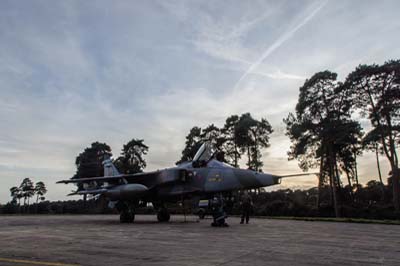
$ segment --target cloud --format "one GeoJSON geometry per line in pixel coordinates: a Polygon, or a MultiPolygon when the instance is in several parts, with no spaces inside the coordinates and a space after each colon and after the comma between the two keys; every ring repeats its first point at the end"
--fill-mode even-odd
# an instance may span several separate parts
{"type": "Polygon", "coordinates": [[[293,74],[285,73],[280,70],[270,73],[266,72],[261,72],[256,70],[253,70],[247,74],[255,74],[267,77],[273,79],[288,79],[301,80],[305,80],[306,78],[307,77],[293,74]]]}
{"type": "Polygon", "coordinates": [[[310,21],[327,3],[327,1],[325,1],[320,3],[314,8],[312,8],[312,11],[303,18],[298,24],[294,25],[294,27],[290,29],[283,34],[266,49],[262,54],[244,73],[239,79],[236,83],[234,87],[238,87],[242,80],[244,80],[247,76],[247,75],[251,73],[269,56],[285,42],[293,36],[296,32],[310,21]]]}
{"type": "MultiPolygon", "coordinates": [[[[170,1],[161,2],[163,6],[180,20],[190,25],[195,35],[187,40],[194,45],[199,50],[216,59],[225,61],[230,64],[223,64],[223,67],[240,72],[250,67],[251,68],[253,58],[256,57],[258,48],[253,47],[246,42],[246,37],[266,21],[270,23],[275,12],[283,7],[281,4],[273,5],[261,5],[257,8],[249,10],[244,9],[244,11],[238,14],[227,10],[222,14],[215,14],[202,12],[199,9],[193,10],[182,2],[170,1]],[[195,14],[197,23],[191,23],[192,18],[195,14]]],[[[284,73],[280,70],[271,72],[253,68],[248,73],[276,79],[303,79],[305,78],[297,75],[284,73]]]]}
{"type": "MultiPolygon", "coordinates": [[[[0,4],[0,95],[0,162],[0,202],[9,201],[8,189],[25,177],[45,178],[51,192],[50,199],[62,199],[72,187],[54,185],[58,177],[67,178],[75,173],[74,157],[93,141],[107,142],[117,157],[123,144],[133,138],[143,138],[150,149],[147,159],[149,170],[167,167],[179,159],[185,136],[193,125],[204,126],[213,123],[221,127],[228,115],[250,112],[257,118],[266,117],[277,131],[271,138],[271,147],[264,155],[265,171],[285,174],[299,171],[296,161],[287,162],[285,155],[291,144],[282,131],[282,119],[295,107],[299,88],[307,77],[320,70],[333,69],[344,75],[359,63],[379,62],[398,56],[400,49],[397,45],[400,22],[397,18],[398,2],[375,3],[361,6],[352,2],[329,2],[329,9],[324,2],[294,1],[278,2],[215,1],[211,2],[165,1],[110,4],[106,2],[78,4],[71,2],[55,2],[51,1],[22,3],[5,1],[0,4]],[[234,86],[243,76],[240,86],[234,86]]],[[[360,163],[360,173],[368,173],[371,157],[360,163]]]]}

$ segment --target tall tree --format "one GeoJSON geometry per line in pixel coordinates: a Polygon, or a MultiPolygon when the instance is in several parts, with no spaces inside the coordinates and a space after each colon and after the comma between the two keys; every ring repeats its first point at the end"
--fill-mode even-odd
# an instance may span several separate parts
{"type": "Polygon", "coordinates": [[[217,127],[213,124],[211,124],[202,130],[200,137],[203,143],[204,142],[209,142],[212,146],[218,150],[222,150],[222,147],[225,142],[225,139],[223,135],[222,134],[222,130],[217,127]]]}
{"type": "MultiPolygon", "coordinates": [[[[107,158],[111,157],[112,155],[110,146],[105,143],[101,143],[97,141],[92,143],[90,147],[85,148],[85,150],[77,156],[75,162],[77,169],[76,174],[71,178],[84,178],[89,177],[104,176],[104,168],[102,162],[107,158]]],[[[83,189],[83,185],[78,183],[78,191],[83,189]]],[[[86,204],[87,194],[83,194],[83,198],[86,204]]]]}
{"type": "Polygon", "coordinates": [[[261,160],[261,149],[266,148],[270,146],[269,141],[269,136],[273,131],[271,126],[267,120],[263,117],[260,121],[253,118],[250,113],[246,113],[241,115],[239,119],[238,124],[236,128],[236,133],[238,144],[242,152],[247,153],[248,160],[247,165],[250,169],[257,171],[261,170],[263,164],[261,160]]]}
{"type": "Polygon", "coordinates": [[[238,162],[241,157],[241,154],[239,150],[238,139],[236,132],[237,134],[237,128],[239,120],[239,116],[235,115],[232,115],[226,119],[225,124],[221,131],[224,136],[225,141],[223,145],[223,149],[225,152],[227,162],[237,168],[239,166],[238,162]]]}
{"type": "Polygon", "coordinates": [[[320,169],[319,180],[318,186],[320,191],[327,178],[331,187],[332,199],[336,217],[340,216],[337,190],[340,185],[340,171],[338,163],[342,160],[349,160],[351,157],[351,153],[345,151],[351,150],[351,147],[357,143],[361,133],[361,128],[357,122],[351,120],[350,115],[351,99],[348,90],[340,83],[336,82],[337,74],[329,71],[326,71],[317,73],[307,80],[300,89],[300,93],[296,109],[296,115],[290,113],[284,121],[286,125],[287,133],[292,142],[291,150],[288,154],[290,159],[298,159],[300,167],[305,171],[318,165],[320,169]]]}
{"type": "Polygon", "coordinates": [[[133,139],[124,145],[122,150],[121,155],[115,162],[116,167],[118,168],[120,172],[127,174],[131,174],[135,173],[142,172],[146,166],[146,162],[144,158],[148,151],[149,147],[144,144],[144,139],[133,139]]]}
{"type": "Polygon", "coordinates": [[[25,211],[27,210],[26,208],[26,204],[27,205],[29,209],[29,205],[30,204],[29,200],[34,194],[34,187],[33,183],[30,178],[24,178],[21,184],[20,185],[20,189],[21,189],[24,200],[25,211]]]}
{"type": "Polygon", "coordinates": [[[18,202],[18,205],[20,205],[21,193],[21,189],[19,187],[13,186],[15,187],[11,187],[10,190],[11,195],[12,199],[16,202],[18,202]]]}
{"type": "Polygon", "coordinates": [[[36,203],[38,203],[39,199],[41,200],[43,199],[45,194],[47,193],[47,189],[45,185],[42,181],[40,181],[35,184],[35,186],[34,191],[36,195],[36,203]]]}
{"type": "Polygon", "coordinates": [[[189,134],[186,136],[186,140],[184,150],[183,148],[181,159],[176,164],[187,161],[191,161],[194,157],[197,151],[200,147],[202,144],[202,131],[200,127],[196,127],[191,128],[189,134]]]}
{"type": "Polygon", "coordinates": [[[85,148],[85,150],[76,157],[75,163],[77,168],[77,172],[73,178],[83,178],[88,177],[103,176],[104,172],[102,163],[104,159],[109,157],[112,155],[110,146],[105,143],[93,142],[90,147],[85,148]]]}
{"type": "Polygon", "coordinates": [[[255,168],[252,164],[252,149],[254,146],[254,141],[251,134],[250,129],[251,127],[255,127],[257,123],[257,121],[251,117],[250,113],[245,113],[240,116],[237,127],[236,128],[236,134],[238,142],[238,145],[242,153],[248,154],[247,155],[247,162],[246,164],[250,170],[255,168]]]}
{"type": "Polygon", "coordinates": [[[361,145],[362,132],[360,124],[356,121],[350,120],[341,116],[340,116],[335,119],[336,129],[334,132],[335,139],[334,144],[334,148],[336,159],[336,163],[339,164],[335,166],[338,171],[337,175],[338,177],[340,172],[344,172],[347,177],[348,185],[350,196],[352,196],[353,192],[353,187],[352,182],[355,181],[356,185],[358,185],[357,166],[357,156],[361,154],[362,150],[361,145]]]}
{"type": "Polygon", "coordinates": [[[381,143],[381,139],[382,139],[376,127],[369,132],[365,135],[362,141],[363,147],[364,149],[369,150],[375,153],[378,174],[380,182],[382,187],[384,186],[379,159],[379,154],[383,154],[383,149],[381,143]]]}
{"type": "Polygon", "coordinates": [[[346,85],[352,90],[356,106],[363,112],[360,113],[370,119],[372,127],[378,131],[381,139],[380,143],[383,151],[390,164],[392,175],[393,203],[396,211],[400,211],[400,187],[399,180],[400,178],[398,156],[395,147],[399,145],[400,131],[400,60],[386,62],[382,65],[360,65],[346,78],[346,85]]]}

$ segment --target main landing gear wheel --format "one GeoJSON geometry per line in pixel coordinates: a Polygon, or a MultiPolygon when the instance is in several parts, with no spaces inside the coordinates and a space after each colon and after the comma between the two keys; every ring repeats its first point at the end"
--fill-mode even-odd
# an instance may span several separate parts
{"type": "Polygon", "coordinates": [[[157,218],[159,222],[168,222],[170,219],[170,215],[167,209],[161,209],[157,214],[157,218]]]}
{"type": "Polygon", "coordinates": [[[120,222],[123,223],[131,223],[133,222],[135,218],[135,214],[131,211],[122,211],[120,214],[120,222]]]}
{"type": "Polygon", "coordinates": [[[199,219],[204,219],[206,214],[205,210],[204,209],[200,209],[197,214],[198,214],[199,219]]]}

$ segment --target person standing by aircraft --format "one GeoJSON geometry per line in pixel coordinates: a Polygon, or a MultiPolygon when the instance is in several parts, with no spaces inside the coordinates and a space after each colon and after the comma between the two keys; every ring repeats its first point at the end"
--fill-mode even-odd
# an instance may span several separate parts
{"type": "Polygon", "coordinates": [[[253,204],[251,196],[249,195],[247,191],[244,191],[244,193],[242,196],[241,201],[242,213],[241,220],[240,224],[243,224],[245,219],[246,219],[246,224],[248,224],[249,223],[250,213],[252,210],[253,204]]]}
{"type": "Polygon", "coordinates": [[[224,201],[222,195],[218,195],[220,196],[216,196],[211,200],[210,201],[210,205],[212,212],[213,219],[213,223],[210,225],[213,226],[227,227],[229,226],[225,221],[226,217],[227,217],[225,212],[224,209],[224,201]]]}

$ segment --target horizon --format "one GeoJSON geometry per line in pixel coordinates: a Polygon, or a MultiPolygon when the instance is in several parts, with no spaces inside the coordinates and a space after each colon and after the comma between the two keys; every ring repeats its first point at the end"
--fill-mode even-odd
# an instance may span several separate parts
{"type": "MultiPolygon", "coordinates": [[[[0,45],[0,120],[2,127],[0,134],[0,204],[11,200],[9,188],[19,185],[23,178],[30,177],[34,182],[43,181],[49,190],[45,197],[50,200],[76,199],[65,197],[75,186],[55,185],[56,180],[73,177],[75,170],[75,157],[94,141],[104,142],[111,146],[114,157],[118,156],[123,144],[134,138],[144,139],[144,143],[149,146],[146,171],[173,166],[180,157],[188,130],[194,126],[204,127],[212,123],[221,128],[229,115],[249,112],[256,118],[266,117],[275,131],[270,138],[271,147],[263,150],[264,173],[289,174],[301,172],[296,160],[288,161],[287,154],[291,142],[284,132],[283,118],[295,109],[300,86],[316,72],[328,70],[338,73],[338,80],[342,81],[360,64],[382,63],[391,59],[398,59],[400,52],[398,45],[400,25],[396,12],[400,6],[398,1],[367,2],[363,1],[318,1],[254,2],[250,4],[239,1],[228,4],[224,2],[203,3],[174,1],[122,2],[110,4],[106,1],[96,3],[39,1],[24,3],[4,0],[1,4],[0,45]]],[[[365,151],[358,164],[361,185],[378,178],[374,154],[365,151]]],[[[317,185],[317,179],[313,177],[284,179],[281,185],[270,187],[266,191],[284,188],[308,188],[317,185]]],[[[385,182],[390,168],[385,157],[381,157],[383,178],[385,182]]],[[[364,132],[368,131],[369,120],[361,119],[364,132]]]]}

